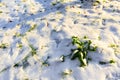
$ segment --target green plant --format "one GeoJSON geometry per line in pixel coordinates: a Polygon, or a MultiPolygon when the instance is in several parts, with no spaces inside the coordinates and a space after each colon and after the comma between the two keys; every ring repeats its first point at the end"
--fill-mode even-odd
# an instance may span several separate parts
{"type": "Polygon", "coordinates": [[[49,55],[46,59],[46,61],[45,59],[42,63],[43,66],[49,66],[50,65],[48,61],[48,60],[50,57],[49,55]]]}
{"type": "Polygon", "coordinates": [[[0,43],[0,48],[4,49],[8,47],[8,44],[6,43],[2,43],[1,45],[0,43]]]}
{"type": "Polygon", "coordinates": [[[0,71],[0,73],[1,73],[9,69],[11,67],[9,66],[5,68],[0,71]]]}
{"type": "Polygon", "coordinates": [[[24,37],[26,34],[15,33],[14,36],[15,37],[24,37]]]}
{"type": "MultiPolygon", "coordinates": [[[[25,68],[29,65],[28,61],[27,61],[30,56],[29,53],[27,56],[22,59],[22,60],[18,62],[13,65],[12,66],[16,68],[17,67],[21,67],[21,65],[24,69],[25,68]]],[[[0,71],[0,73],[1,73],[11,68],[11,66],[7,66],[9,67],[6,67],[0,71]]]]}
{"type": "Polygon", "coordinates": [[[99,61],[99,64],[103,65],[108,64],[112,64],[116,62],[116,61],[112,59],[108,61],[99,61]]]}
{"type": "Polygon", "coordinates": [[[37,26],[37,24],[33,24],[35,25],[32,25],[28,31],[29,32],[30,32],[36,28],[37,26]]]}
{"type": "Polygon", "coordinates": [[[93,6],[97,6],[102,3],[98,0],[97,0],[93,2],[93,6]]]}
{"type": "Polygon", "coordinates": [[[114,51],[115,53],[119,52],[118,47],[119,49],[119,45],[115,44],[110,44],[109,47],[111,47],[114,51]]]}
{"type": "Polygon", "coordinates": [[[101,36],[98,36],[98,40],[101,40],[101,36]]]}
{"type": "Polygon", "coordinates": [[[19,46],[17,47],[22,48],[23,46],[23,44],[21,43],[17,45],[19,46]]]}
{"type": "Polygon", "coordinates": [[[116,62],[116,61],[112,59],[108,62],[110,63],[111,63],[111,64],[116,62]]]}
{"type": "Polygon", "coordinates": [[[32,56],[36,55],[37,51],[36,52],[37,49],[33,47],[34,46],[30,44],[29,46],[31,49],[31,54],[32,56]]]}
{"type": "Polygon", "coordinates": [[[71,69],[67,69],[62,72],[62,76],[64,77],[68,75],[71,75],[72,74],[72,70],[71,69]]]}
{"type": "Polygon", "coordinates": [[[80,67],[86,66],[88,62],[89,58],[88,57],[88,52],[91,51],[96,51],[97,47],[98,46],[94,46],[90,45],[92,44],[92,41],[90,40],[85,39],[81,40],[77,37],[73,36],[72,39],[72,44],[76,46],[76,48],[74,49],[72,49],[72,55],[71,60],[73,60],[77,58],[78,58],[78,59],[80,63],[80,67]]]}
{"type": "Polygon", "coordinates": [[[87,39],[88,39],[88,36],[85,36],[82,38],[87,39]]]}
{"type": "MultiPolygon", "coordinates": [[[[37,49],[32,46],[34,45],[29,44],[29,46],[31,49],[30,53],[25,56],[22,60],[18,62],[13,65],[12,66],[16,68],[17,67],[23,66],[21,67],[25,68],[29,65],[28,58],[32,55],[33,56],[37,54],[37,50],[36,52],[37,49]]],[[[1,73],[11,68],[11,66],[9,66],[5,68],[0,71],[0,73],[1,73]]],[[[6,48],[5,44],[1,44],[2,49],[3,48],[6,48]]],[[[46,61],[42,64],[46,64],[47,59],[46,61]]],[[[21,43],[19,47],[22,47],[22,45],[21,43]]]]}
{"type": "Polygon", "coordinates": [[[110,47],[115,48],[119,47],[119,45],[115,44],[110,44],[110,47]]]}
{"type": "Polygon", "coordinates": [[[56,2],[52,2],[52,4],[54,7],[57,3],[56,2]]]}
{"type": "Polygon", "coordinates": [[[0,13],[3,13],[1,10],[0,13]]]}
{"type": "Polygon", "coordinates": [[[30,54],[26,55],[20,62],[14,64],[14,68],[15,67],[23,66],[23,68],[27,67],[29,65],[28,61],[27,61],[30,56],[32,55],[32,56],[36,55],[37,52],[36,51],[37,49],[33,47],[34,46],[30,44],[29,46],[31,49],[30,54]]]}
{"type": "Polygon", "coordinates": [[[25,68],[29,65],[28,61],[27,61],[30,56],[28,54],[27,56],[23,58],[20,62],[14,64],[13,67],[18,67],[23,66],[21,67],[25,68]]]}

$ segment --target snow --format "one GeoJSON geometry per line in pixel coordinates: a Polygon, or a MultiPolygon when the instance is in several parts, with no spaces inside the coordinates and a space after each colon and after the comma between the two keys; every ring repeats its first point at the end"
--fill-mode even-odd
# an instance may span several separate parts
{"type": "Polygon", "coordinates": [[[120,80],[120,26],[119,28],[120,22],[120,0],[98,0],[101,2],[94,7],[94,2],[86,1],[82,4],[80,0],[10,0],[0,0],[0,45],[5,44],[7,48],[0,48],[0,80],[120,80]],[[92,45],[96,45],[98,47],[96,52],[89,52],[88,55],[92,59],[87,66],[83,67],[78,66],[81,65],[77,59],[71,60],[69,56],[71,52],[71,49],[73,49],[76,47],[71,44],[71,36],[76,36],[82,39],[85,35],[92,41],[92,45]],[[113,59],[116,63],[110,63],[102,65],[98,63],[101,61],[108,62],[113,59]],[[35,55],[31,55],[31,49],[30,45],[33,46],[36,53],[35,55]],[[64,62],[62,57],[65,56],[64,62]],[[16,64],[19,63],[19,66],[16,64]]]}

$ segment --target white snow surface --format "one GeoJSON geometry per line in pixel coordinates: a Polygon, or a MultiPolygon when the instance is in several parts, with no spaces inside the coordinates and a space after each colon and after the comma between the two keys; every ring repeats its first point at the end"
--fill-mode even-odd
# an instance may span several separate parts
{"type": "Polygon", "coordinates": [[[0,48],[0,72],[0,80],[120,80],[120,0],[102,0],[105,2],[100,1],[102,2],[94,7],[92,2],[88,0],[83,3],[79,0],[0,0],[0,45],[4,43],[7,44],[7,48],[4,49],[0,48]],[[62,63],[60,58],[63,54],[64,56],[69,55],[74,47],[71,43],[71,36],[76,36],[80,38],[86,36],[98,47],[97,51],[93,52],[89,52],[89,55],[92,59],[87,66],[83,67],[79,67],[80,64],[78,60],[71,60],[69,57],[65,57],[65,61],[62,63]],[[27,60],[28,65],[24,66],[20,66],[16,67],[13,65],[22,61],[31,51],[30,44],[36,48],[36,55],[30,56],[27,60]],[[102,65],[98,61],[108,61],[112,59],[116,63],[102,65]],[[47,58],[49,57],[47,61],[49,65],[43,65],[43,63],[47,58]],[[29,31],[29,29],[36,25],[35,29],[29,31]],[[109,46],[111,45],[118,45],[114,48],[109,46]],[[67,72],[70,75],[62,75],[67,72]],[[6,68],[7,70],[1,71],[6,68]],[[22,47],[19,46],[22,45],[22,47]]]}

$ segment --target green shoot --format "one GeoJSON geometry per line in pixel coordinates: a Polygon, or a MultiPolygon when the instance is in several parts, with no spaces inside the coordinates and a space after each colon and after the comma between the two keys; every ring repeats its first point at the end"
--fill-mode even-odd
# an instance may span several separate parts
{"type": "Polygon", "coordinates": [[[1,10],[0,13],[3,13],[1,10]]]}
{"type": "Polygon", "coordinates": [[[49,56],[48,55],[47,59],[42,62],[42,65],[47,66],[51,65],[48,63],[48,59],[51,57],[49,56]]]}
{"type": "Polygon", "coordinates": [[[21,64],[18,63],[14,64],[13,68],[14,67],[19,67],[20,65],[21,64]]]}
{"type": "Polygon", "coordinates": [[[32,46],[34,45],[29,45],[31,49],[31,52],[32,56],[36,55],[37,53],[36,49],[37,51],[37,49],[32,46]]]}
{"type": "Polygon", "coordinates": [[[47,66],[49,66],[49,63],[47,62],[43,62],[42,65],[47,66]]]}
{"type": "Polygon", "coordinates": [[[114,51],[115,53],[119,52],[118,47],[119,49],[119,45],[115,44],[110,44],[109,47],[111,47],[114,51]]]}
{"type": "Polygon", "coordinates": [[[88,39],[88,36],[85,36],[82,38],[87,39],[88,39]]]}
{"type": "Polygon", "coordinates": [[[0,48],[5,49],[9,46],[8,45],[7,43],[2,43],[1,45],[0,43],[0,48]]]}
{"type": "Polygon", "coordinates": [[[14,37],[24,37],[26,34],[15,33],[14,37]]]}
{"type": "Polygon", "coordinates": [[[97,0],[93,2],[93,6],[97,6],[102,3],[98,0],[97,0]]]}
{"type": "Polygon", "coordinates": [[[9,66],[5,68],[0,71],[0,73],[1,73],[9,69],[11,67],[9,66]]]}
{"type": "Polygon", "coordinates": [[[72,74],[72,70],[70,69],[66,69],[68,70],[64,70],[62,73],[63,78],[64,77],[68,75],[71,75],[72,74]]]}
{"type": "Polygon", "coordinates": [[[19,45],[18,43],[18,47],[21,48],[24,46],[20,43],[19,45]]]}
{"type": "Polygon", "coordinates": [[[116,62],[112,59],[108,61],[99,61],[99,64],[103,65],[108,64],[112,64],[116,62]]]}
{"type": "Polygon", "coordinates": [[[102,37],[98,36],[98,40],[101,40],[101,38],[102,37]]]}
{"type": "Polygon", "coordinates": [[[116,62],[114,60],[110,60],[109,63],[111,63],[111,64],[116,62]]]}
{"type": "Polygon", "coordinates": [[[95,46],[90,45],[92,44],[92,41],[90,40],[83,40],[85,39],[81,40],[77,37],[73,36],[72,39],[72,44],[76,46],[77,48],[72,50],[72,55],[71,60],[73,60],[77,58],[78,59],[80,63],[80,67],[86,66],[88,62],[88,52],[91,51],[96,51],[97,47],[95,46]]]}
{"type": "Polygon", "coordinates": [[[13,67],[18,67],[23,66],[23,68],[25,68],[29,65],[28,61],[27,61],[30,56],[31,55],[27,55],[27,56],[23,58],[20,62],[14,64],[13,67]]]}
{"type": "Polygon", "coordinates": [[[32,25],[28,31],[29,32],[30,32],[36,28],[37,26],[37,24],[34,24],[33,27],[32,25]]]}
{"type": "Polygon", "coordinates": [[[56,2],[52,2],[52,4],[54,7],[57,3],[56,2]]]}

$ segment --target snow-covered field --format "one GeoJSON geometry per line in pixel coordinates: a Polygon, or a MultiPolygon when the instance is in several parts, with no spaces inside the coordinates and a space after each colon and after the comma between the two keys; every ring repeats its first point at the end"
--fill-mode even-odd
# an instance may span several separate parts
{"type": "Polygon", "coordinates": [[[0,0],[0,80],[120,80],[120,0],[101,0],[92,2],[88,0],[83,2],[79,0],[0,0]],[[92,45],[97,46],[97,50],[93,51],[94,52],[89,51],[87,57],[91,58],[90,59],[87,66],[80,67],[80,63],[78,59],[71,60],[70,54],[73,52],[71,50],[76,48],[76,46],[72,44],[72,36],[75,36],[81,39],[86,38],[92,41],[92,45]]]}

